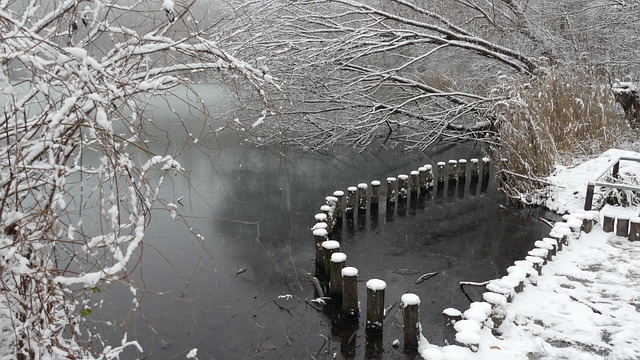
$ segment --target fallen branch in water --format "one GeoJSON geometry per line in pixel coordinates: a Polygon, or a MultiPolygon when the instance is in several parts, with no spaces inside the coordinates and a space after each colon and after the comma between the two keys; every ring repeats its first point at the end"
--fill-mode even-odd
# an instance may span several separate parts
{"type": "Polygon", "coordinates": [[[397,300],[395,303],[388,307],[384,309],[383,313],[383,317],[386,317],[391,310],[398,304],[397,300]]]}
{"type": "Polygon", "coordinates": [[[432,273],[428,273],[424,274],[417,279],[415,283],[418,284],[419,284],[437,275],[439,273],[437,272],[430,272],[432,273]]]}
{"type": "Polygon", "coordinates": [[[306,273],[309,278],[309,279],[314,285],[318,294],[318,298],[324,298],[325,296],[324,289],[323,291],[322,286],[318,278],[314,276],[310,273],[306,272],[306,273]]]}

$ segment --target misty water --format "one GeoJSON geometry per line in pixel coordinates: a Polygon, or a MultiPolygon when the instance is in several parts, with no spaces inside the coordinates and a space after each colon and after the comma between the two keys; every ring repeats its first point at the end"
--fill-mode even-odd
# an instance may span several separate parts
{"type": "MultiPolygon", "coordinates": [[[[480,158],[485,154],[479,143],[437,144],[425,152],[407,153],[380,145],[361,152],[348,148],[338,148],[326,153],[309,153],[290,148],[258,149],[244,142],[240,133],[227,129],[214,136],[198,137],[198,125],[188,128],[160,108],[154,114],[154,125],[166,131],[158,140],[157,149],[179,154],[176,158],[186,170],[185,175],[170,176],[161,191],[166,200],[178,205],[179,216],[174,219],[159,203],[154,210],[140,261],[134,273],[139,308],[133,311],[131,289],[114,283],[100,295],[106,297],[101,309],[95,311],[88,320],[117,344],[124,334],[140,343],[149,359],[184,358],[190,349],[197,348],[199,359],[301,359],[360,358],[405,359],[402,348],[391,346],[396,338],[402,343],[402,318],[397,304],[385,318],[383,335],[373,341],[365,336],[366,295],[365,282],[375,277],[386,281],[386,306],[393,306],[406,291],[420,295],[422,332],[433,343],[444,344],[441,311],[449,306],[465,311],[471,301],[481,301],[481,289],[469,288],[466,296],[458,285],[460,281],[485,281],[502,276],[514,260],[522,259],[535,241],[549,230],[538,218],[553,216],[540,209],[525,209],[509,206],[497,193],[493,176],[484,188],[467,180],[462,188],[434,189],[418,203],[410,201],[405,210],[395,208],[388,212],[382,200],[376,217],[369,211],[330,237],[340,239],[342,252],[347,253],[347,265],[358,268],[361,318],[357,326],[343,327],[328,309],[319,310],[317,304],[308,302],[317,296],[308,274],[314,272],[314,241],[310,228],[326,196],[351,186],[380,179],[383,199],[385,178],[417,170],[421,165],[456,159],[480,158]],[[437,272],[436,276],[416,285],[421,274],[437,272]],[[192,143],[198,138],[196,146],[184,147],[185,142],[192,143]]],[[[130,348],[124,358],[139,356],[130,348]]]]}

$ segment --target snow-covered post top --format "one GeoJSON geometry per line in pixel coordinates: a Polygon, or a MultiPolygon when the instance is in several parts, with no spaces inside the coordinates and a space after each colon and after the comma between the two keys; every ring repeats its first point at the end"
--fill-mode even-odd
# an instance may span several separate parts
{"type": "Polygon", "coordinates": [[[458,310],[454,308],[447,308],[442,311],[442,315],[444,326],[444,335],[447,342],[451,344],[455,339],[455,334],[456,332],[454,328],[455,323],[463,319],[462,313],[458,310]]]}
{"type": "Polygon", "coordinates": [[[445,167],[446,163],[442,161],[436,163],[438,171],[437,178],[440,183],[444,182],[445,176],[445,167]]]}
{"type": "Polygon", "coordinates": [[[372,180],[371,183],[372,190],[371,191],[371,201],[372,205],[377,205],[379,202],[379,193],[380,181],[376,180],[372,180]]]}
{"type": "Polygon", "coordinates": [[[359,316],[359,306],[357,288],[357,282],[358,270],[354,267],[346,267],[341,270],[342,276],[342,315],[345,320],[356,320],[359,316]]]}
{"type": "Polygon", "coordinates": [[[395,177],[389,177],[386,179],[387,183],[387,203],[391,203],[395,202],[396,198],[396,181],[397,181],[395,177]]]}
{"type": "Polygon", "coordinates": [[[367,292],[367,304],[366,327],[367,331],[381,331],[383,327],[384,313],[384,305],[386,282],[378,279],[371,279],[366,282],[367,292]]]}
{"type": "Polygon", "coordinates": [[[403,321],[404,343],[404,348],[407,350],[413,351],[417,350],[420,331],[419,309],[420,299],[416,294],[410,293],[406,293],[401,296],[401,300],[403,311],[403,321]]]}
{"type": "Polygon", "coordinates": [[[448,161],[448,178],[450,182],[453,182],[457,180],[457,160],[452,160],[454,159],[448,161]]]}
{"type": "Polygon", "coordinates": [[[415,170],[414,170],[410,172],[411,181],[410,186],[411,191],[413,192],[417,192],[419,187],[419,171],[415,170]]]}
{"type": "Polygon", "coordinates": [[[357,185],[358,191],[357,190],[358,196],[358,205],[360,210],[366,210],[367,206],[367,193],[368,185],[365,183],[360,183],[357,185]]]}
{"type": "Polygon", "coordinates": [[[335,300],[340,300],[342,296],[342,269],[345,268],[347,256],[341,252],[335,252],[331,254],[330,263],[330,268],[329,295],[335,300]]]}

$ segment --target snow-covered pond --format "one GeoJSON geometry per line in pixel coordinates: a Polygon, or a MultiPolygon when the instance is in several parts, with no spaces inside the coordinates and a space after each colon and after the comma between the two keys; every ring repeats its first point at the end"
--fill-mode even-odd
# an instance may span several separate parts
{"type": "MultiPolygon", "coordinates": [[[[504,200],[496,196],[496,184],[491,180],[486,194],[480,194],[436,193],[419,208],[389,217],[381,201],[379,215],[373,223],[370,217],[350,228],[345,225],[339,235],[348,265],[358,268],[362,317],[358,331],[337,326],[329,310],[319,312],[305,301],[316,297],[307,273],[314,270],[313,238],[310,228],[326,196],[350,186],[407,173],[425,164],[452,159],[482,157],[481,149],[473,144],[458,145],[438,144],[425,153],[404,153],[381,148],[360,153],[350,149],[337,149],[328,154],[310,154],[291,149],[258,149],[242,143],[237,134],[224,132],[216,136],[199,138],[197,146],[176,155],[189,176],[165,179],[164,195],[190,223],[185,225],[166,210],[155,211],[147,235],[141,263],[134,275],[137,279],[136,293],[140,308],[130,313],[132,297],[130,289],[116,284],[96,296],[106,296],[102,309],[94,311],[92,321],[117,342],[126,331],[129,339],[137,339],[150,358],[183,358],[195,347],[200,359],[282,358],[290,359],[341,358],[348,348],[359,358],[397,358],[402,351],[391,346],[395,339],[402,339],[402,319],[396,305],[385,320],[382,338],[376,343],[366,341],[364,332],[365,282],[373,277],[386,281],[386,306],[391,306],[406,292],[416,293],[422,299],[421,314],[423,333],[432,343],[443,343],[442,310],[448,307],[467,309],[469,301],[458,285],[458,281],[484,281],[505,275],[506,267],[524,256],[535,240],[546,234],[548,227],[537,220],[541,216],[553,216],[538,210],[523,210],[503,206],[504,200]],[[427,272],[439,272],[436,276],[416,285],[416,280],[427,272]]],[[[167,131],[165,144],[160,136],[157,146],[178,149],[186,137],[182,125],[157,112],[153,123],[167,131]]],[[[469,289],[468,294],[475,302],[481,298],[477,290],[469,289]]]]}

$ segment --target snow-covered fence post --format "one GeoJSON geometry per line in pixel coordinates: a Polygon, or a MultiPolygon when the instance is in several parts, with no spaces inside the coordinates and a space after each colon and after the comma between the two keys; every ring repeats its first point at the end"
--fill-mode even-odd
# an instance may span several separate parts
{"type": "Polygon", "coordinates": [[[422,166],[421,168],[420,166],[418,170],[419,174],[419,188],[420,192],[424,192],[427,190],[428,186],[427,174],[427,170],[426,166],[422,166]]]}
{"type": "Polygon", "coordinates": [[[533,269],[539,274],[537,275],[542,275],[542,266],[544,262],[544,259],[537,256],[526,256],[525,259],[533,264],[533,269]]]}
{"type": "Polygon", "coordinates": [[[482,169],[483,177],[488,177],[490,172],[490,168],[491,158],[487,156],[482,158],[483,165],[482,169]]]}
{"type": "Polygon", "coordinates": [[[497,336],[501,334],[499,328],[503,322],[506,317],[505,311],[505,307],[507,303],[507,298],[503,295],[498,293],[492,292],[483,292],[483,298],[487,303],[491,304],[491,314],[490,316],[493,323],[492,333],[497,336]]]}
{"type": "Polygon", "coordinates": [[[427,188],[432,187],[433,187],[433,183],[434,177],[433,173],[432,166],[431,164],[427,164],[424,166],[426,169],[426,176],[427,188]]]}
{"type": "Polygon", "coordinates": [[[442,314],[444,326],[444,337],[448,344],[453,344],[455,340],[455,331],[454,326],[456,322],[462,320],[462,313],[458,310],[454,308],[448,308],[443,310],[442,314]]]}
{"type": "Polygon", "coordinates": [[[401,296],[401,301],[403,312],[403,322],[404,344],[405,350],[414,351],[418,350],[418,344],[420,329],[419,311],[420,299],[416,294],[410,293],[406,293],[401,296]]]}
{"type": "Polygon", "coordinates": [[[629,240],[632,241],[636,241],[640,240],[640,217],[633,217],[630,219],[630,223],[629,240]]]}
{"type": "Polygon", "coordinates": [[[599,213],[598,211],[590,210],[591,211],[586,211],[584,212],[583,223],[583,231],[586,233],[590,233],[592,230],[594,224],[599,218],[599,213]]]}
{"type": "Polygon", "coordinates": [[[417,193],[419,188],[419,171],[415,170],[414,170],[410,172],[410,189],[411,193],[417,193]]]}
{"type": "Polygon", "coordinates": [[[356,320],[359,316],[359,307],[357,287],[358,270],[354,267],[346,267],[341,270],[342,280],[342,306],[341,310],[342,316],[345,320],[356,320]]]}
{"type": "Polygon", "coordinates": [[[488,157],[483,157],[482,160],[483,164],[482,169],[482,177],[480,189],[481,193],[486,194],[488,188],[489,180],[490,167],[491,159],[488,157]]]}
{"type": "Polygon", "coordinates": [[[405,199],[408,197],[409,187],[408,185],[409,181],[409,176],[404,174],[400,174],[402,175],[398,175],[398,195],[399,199],[405,199]]]}
{"type": "Polygon", "coordinates": [[[313,232],[316,252],[315,267],[315,275],[319,275],[324,273],[323,250],[322,243],[328,240],[328,233],[326,229],[314,229],[313,232]]]}
{"type": "Polygon", "coordinates": [[[341,225],[342,219],[342,212],[343,202],[344,192],[340,190],[336,190],[338,191],[334,191],[333,196],[337,199],[336,201],[336,205],[334,211],[334,215],[336,222],[335,224],[337,228],[341,225]]]}
{"type": "Polygon", "coordinates": [[[554,255],[556,255],[556,251],[555,247],[551,244],[542,240],[538,240],[534,242],[534,246],[538,249],[542,249],[547,251],[546,260],[550,261],[552,260],[554,255]]]}
{"type": "Polygon", "coordinates": [[[330,297],[335,300],[341,300],[342,296],[342,270],[346,265],[347,255],[341,252],[335,252],[331,254],[330,262],[331,261],[330,267],[329,294],[330,297]]]}
{"type": "Polygon", "coordinates": [[[607,213],[603,214],[602,228],[604,232],[613,232],[615,227],[614,226],[615,220],[614,216],[610,213],[607,213]]]}
{"type": "Polygon", "coordinates": [[[446,163],[441,161],[442,162],[437,162],[437,170],[438,172],[437,177],[438,187],[440,187],[440,183],[444,183],[445,177],[445,167],[446,163]]]}
{"type": "Polygon", "coordinates": [[[348,217],[352,217],[353,215],[356,202],[357,187],[348,187],[347,192],[347,201],[345,211],[348,217]]]}
{"type": "Polygon", "coordinates": [[[585,198],[584,211],[588,211],[592,209],[594,190],[595,192],[595,182],[593,181],[589,181],[587,185],[587,188],[585,198]]]}
{"type": "Polygon", "coordinates": [[[462,181],[464,181],[466,180],[466,176],[467,160],[465,159],[459,159],[458,162],[458,179],[462,181]]]}
{"type": "Polygon", "coordinates": [[[558,240],[550,237],[546,237],[541,240],[541,241],[547,244],[551,247],[550,252],[551,256],[553,256],[557,255],[558,247],[558,240]]]}
{"type": "Polygon", "coordinates": [[[381,332],[383,327],[384,313],[384,306],[386,282],[378,279],[371,279],[366,283],[367,293],[367,302],[366,325],[366,330],[368,331],[381,332]]]}
{"type": "Polygon", "coordinates": [[[360,183],[357,185],[358,203],[358,211],[366,211],[367,205],[367,193],[368,185],[365,183],[360,183]]]}
{"type": "Polygon", "coordinates": [[[389,203],[393,204],[395,203],[397,194],[396,189],[396,183],[397,179],[394,177],[389,177],[386,179],[387,183],[387,196],[386,200],[389,205],[389,203]]]}
{"type": "Polygon", "coordinates": [[[331,272],[330,274],[331,258],[332,254],[338,252],[340,248],[339,242],[334,240],[327,240],[321,243],[323,254],[323,262],[325,273],[326,280],[330,281],[331,272]]]}
{"type": "Polygon", "coordinates": [[[379,203],[379,192],[380,182],[381,181],[375,180],[371,182],[371,205],[373,209],[374,205],[377,209],[377,207],[379,203]]]}
{"type": "Polygon", "coordinates": [[[470,158],[471,165],[470,174],[472,178],[478,178],[479,176],[479,160],[476,158],[472,158],[471,160],[470,158]]]}
{"type": "Polygon", "coordinates": [[[622,237],[628,237],[629,235],[629,225],[630,217],[627,215],[622,214],[617,217],[616,224],[616,235],[622,237]]]}
{"type": "Polygon", "coordinates": [[[457,160],[452,159],[448,161],[448,179],[450,184],[456,182],[458,173],[457,168],[457,160]]]}
{"type": "Polygon", "coordinates": [[[328,234],[333,232],[333,223],[334,225],[333,218],[333,210],[331,206],[327,205],[324,205],[320,207],[321,214],[322,213],[326,215],[326,220],[328,234]]]}

